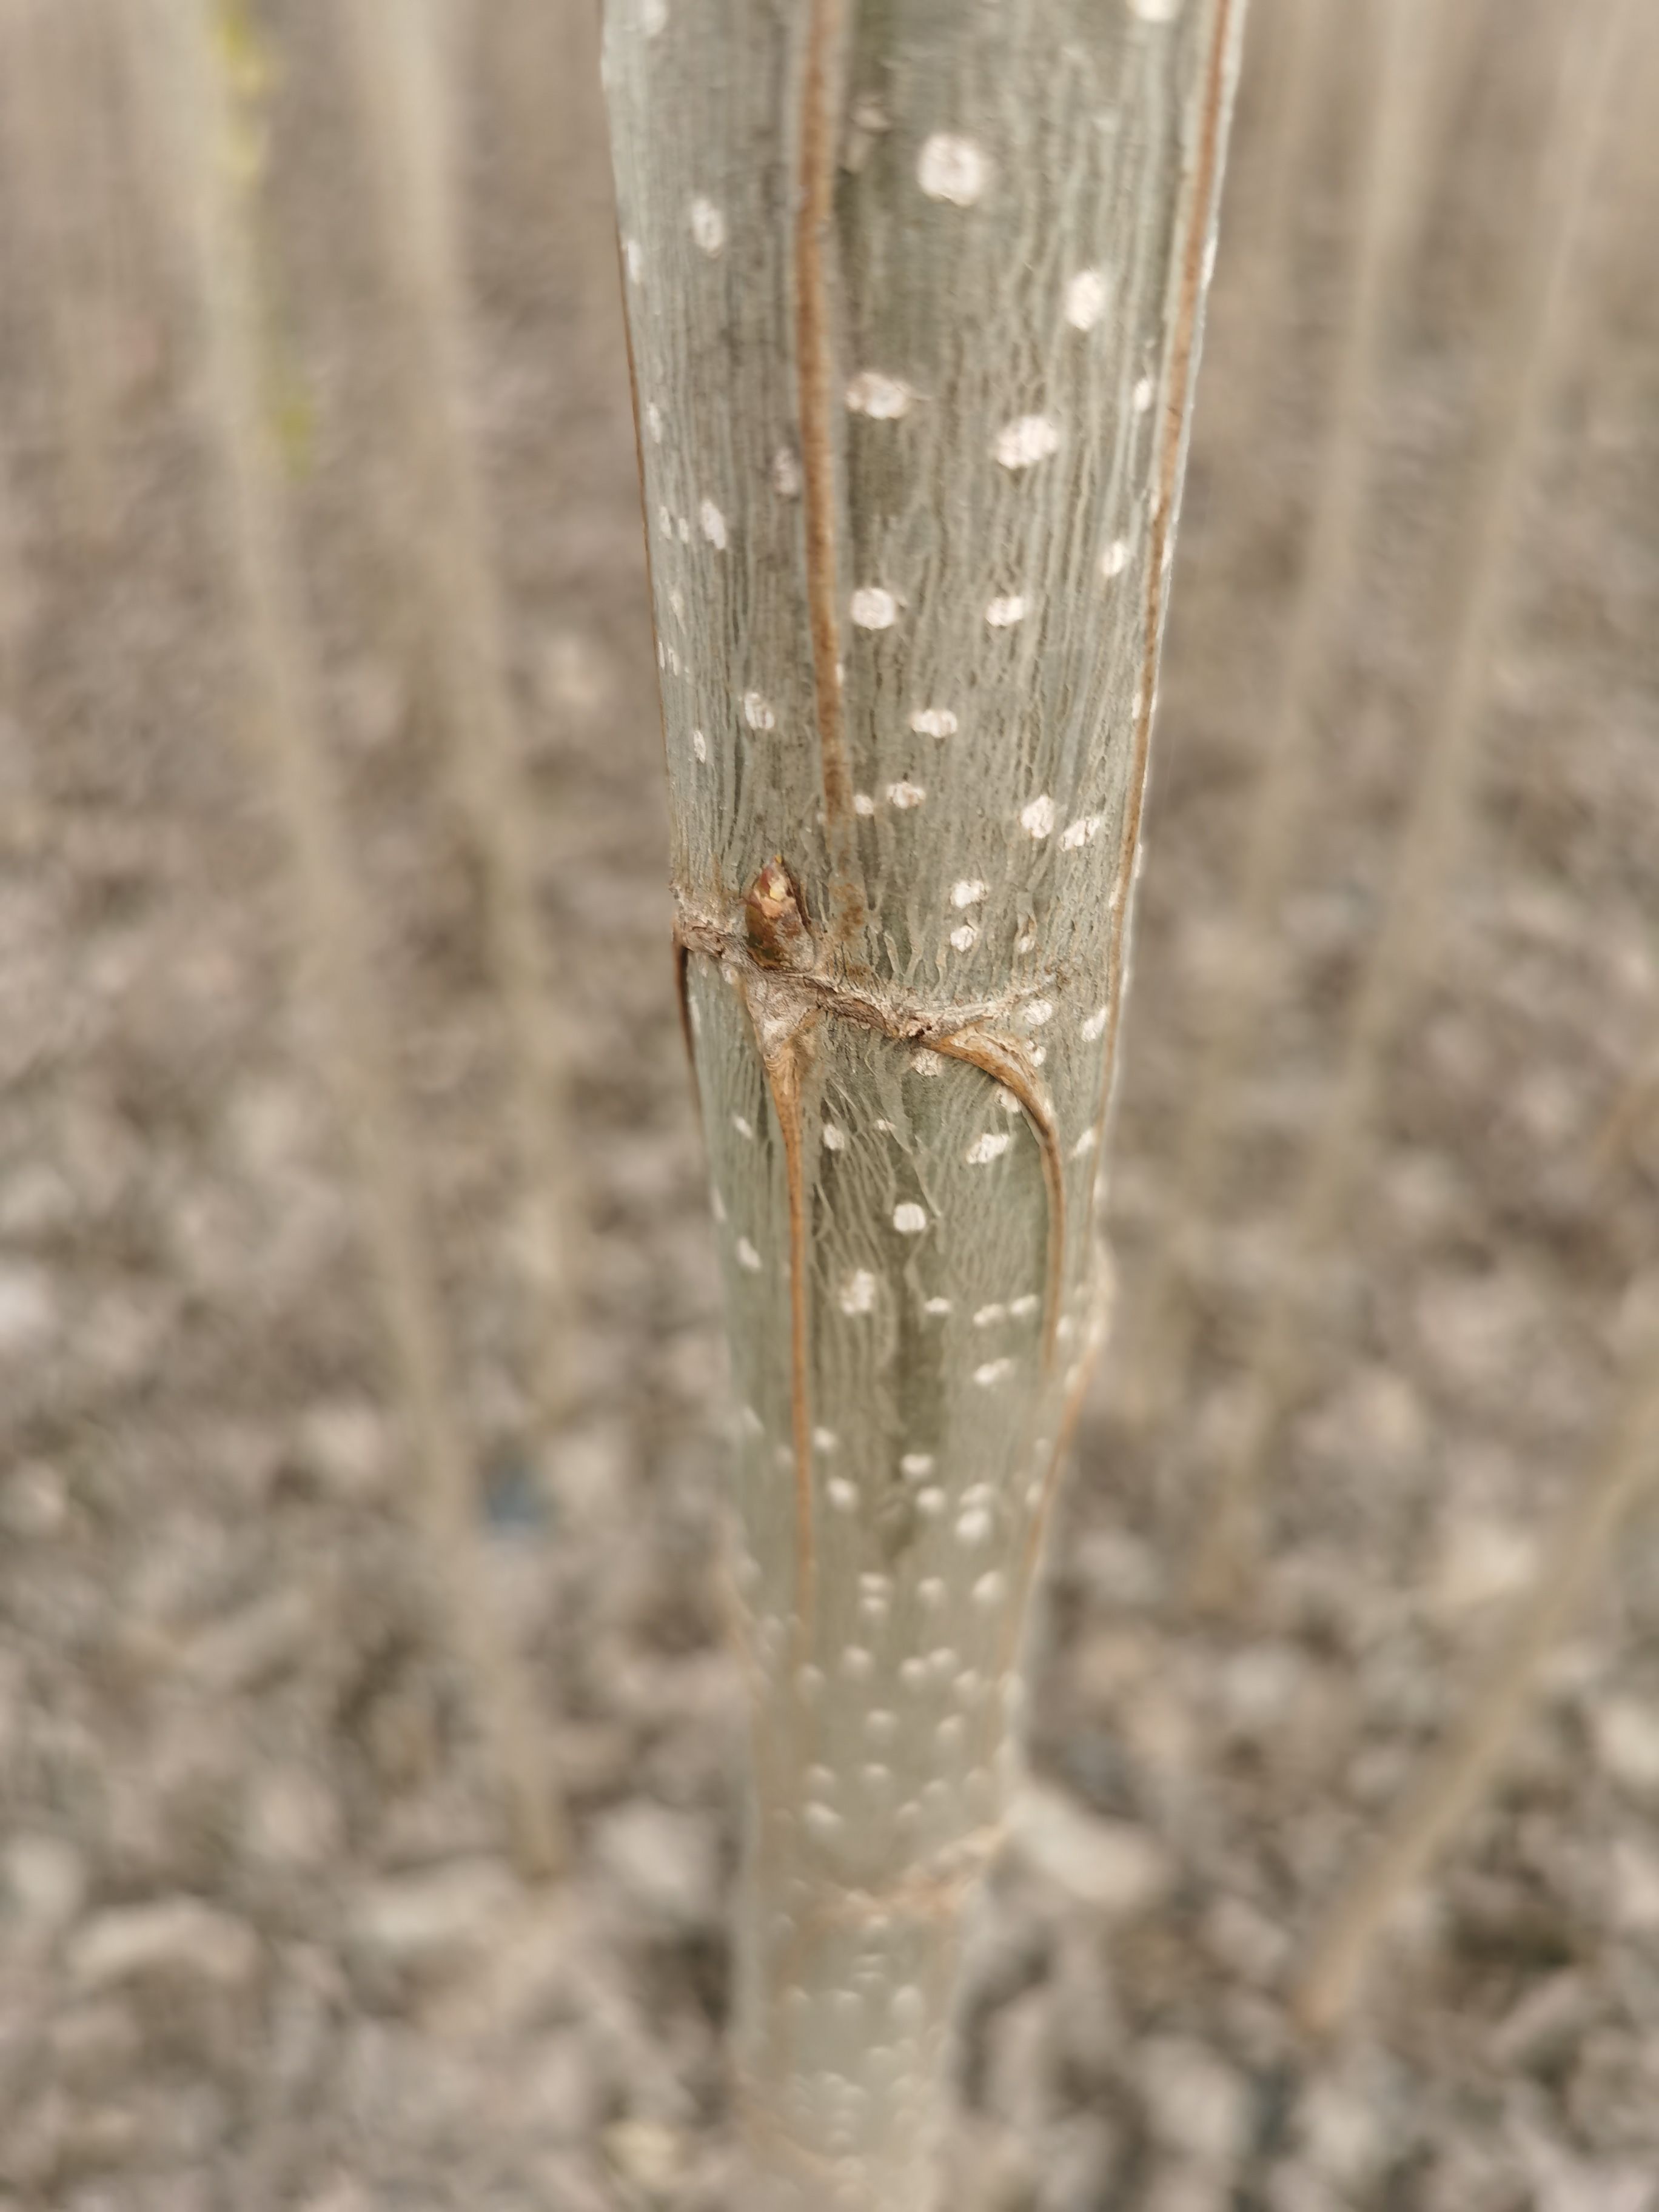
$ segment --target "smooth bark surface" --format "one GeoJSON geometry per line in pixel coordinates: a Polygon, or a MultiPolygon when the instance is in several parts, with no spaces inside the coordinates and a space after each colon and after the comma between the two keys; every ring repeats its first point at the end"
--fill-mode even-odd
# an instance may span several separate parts
{"type": "Polygon", "coordinates": [[[1237,0],[1042,0],[997,11],[918,0],[769,7],[752,0],[619,0],[605,43],[672,797],[678,946],[721,1243],[738,1410],[737,1614],[754,1692],[754,1808],[738,1969],[737,2062],[761,2201],[907,2208],[923,2204],[961,1903],[1000,1839],[1022,1627],[1067,1428],[1104,1322],[1093,1223],[1178,487],[1240,15],[1237,0]]]}

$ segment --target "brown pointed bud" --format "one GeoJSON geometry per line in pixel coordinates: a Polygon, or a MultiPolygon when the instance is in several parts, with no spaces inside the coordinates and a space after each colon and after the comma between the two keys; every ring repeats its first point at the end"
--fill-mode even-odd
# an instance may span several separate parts
{"type": "Polygon", "coordinates": [[[781,857],[773,856],[758,872],[744,899],[745,938],[750,953],[759,965],[774,968],[799,968],[811,963],[811,943],[796,883],[781,857]]]}

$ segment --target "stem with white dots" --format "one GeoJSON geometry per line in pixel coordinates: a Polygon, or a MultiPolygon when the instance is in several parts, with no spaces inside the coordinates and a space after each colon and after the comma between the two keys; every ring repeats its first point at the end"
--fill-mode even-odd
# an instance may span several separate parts
{"type": "Polygon", "coordinates": [[[1119,1017],[1154,684],[1243,0],[1047,0],[972,12],[900,0],[611,0],[605,46],[666,741],[680,970],[720,1231],[738,1419],[734,1619],[754,1697],[750,1846],[739,1920],[736,2047],[739,2097],[758,2202],[910,2212],[927,2200],[961,1909],[1000,1837],[1022,1632],[1066,1433],[1105,1321],[1092,1219],[1119,1017]]]}

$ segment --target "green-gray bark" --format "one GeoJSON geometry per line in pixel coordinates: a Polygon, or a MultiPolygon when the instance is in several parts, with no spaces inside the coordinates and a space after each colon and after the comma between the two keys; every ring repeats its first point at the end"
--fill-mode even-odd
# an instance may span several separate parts
{"type": "Polygon", "coordinates": [[[663,699],[682,976],[713,1174],[738,1403],[734,1613],[754,1692],[754,1790],[737,1996],[738,2084],[762,2202],[897,2208],[923,2203],[960,1905],[1000,1835],[1022,1628],[1066,1431],[1104,1317],[1093,1230],[1168,573],[1242,0],[611,0],[605,51],[663,699]]]}

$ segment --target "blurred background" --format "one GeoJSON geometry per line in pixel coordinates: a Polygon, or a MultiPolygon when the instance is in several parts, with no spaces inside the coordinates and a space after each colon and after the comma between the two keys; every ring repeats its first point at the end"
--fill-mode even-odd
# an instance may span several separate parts
{"type": "MultiPolygon", "coordinates": [[[[723,2202],[727,1899],[738,1838],[740,1716],[719,1626],[724,1378],[703,1176],[672,991],[659,732],[592,11],[584,0],[0,0],[0,2212],[567,2212],[723,2202]]],[[[1659,1467],[1659,18],[1626,0],[1254,0],[1172,606],[1111,1184],[1119,1334],[1082,1422],[1032,1686],[1034,1796],[969,1946],[951,2203],[981,2212],[1648,2212],[1659,2205],[1659,1581],[1642,1481],[1659,1467]],[[1400,1822],[1440,1848],[1425,1881],[1385,1876],[1386,1935],[1326,2040],[1297,2032],[1291,1996],[1400,1822]]]]}

